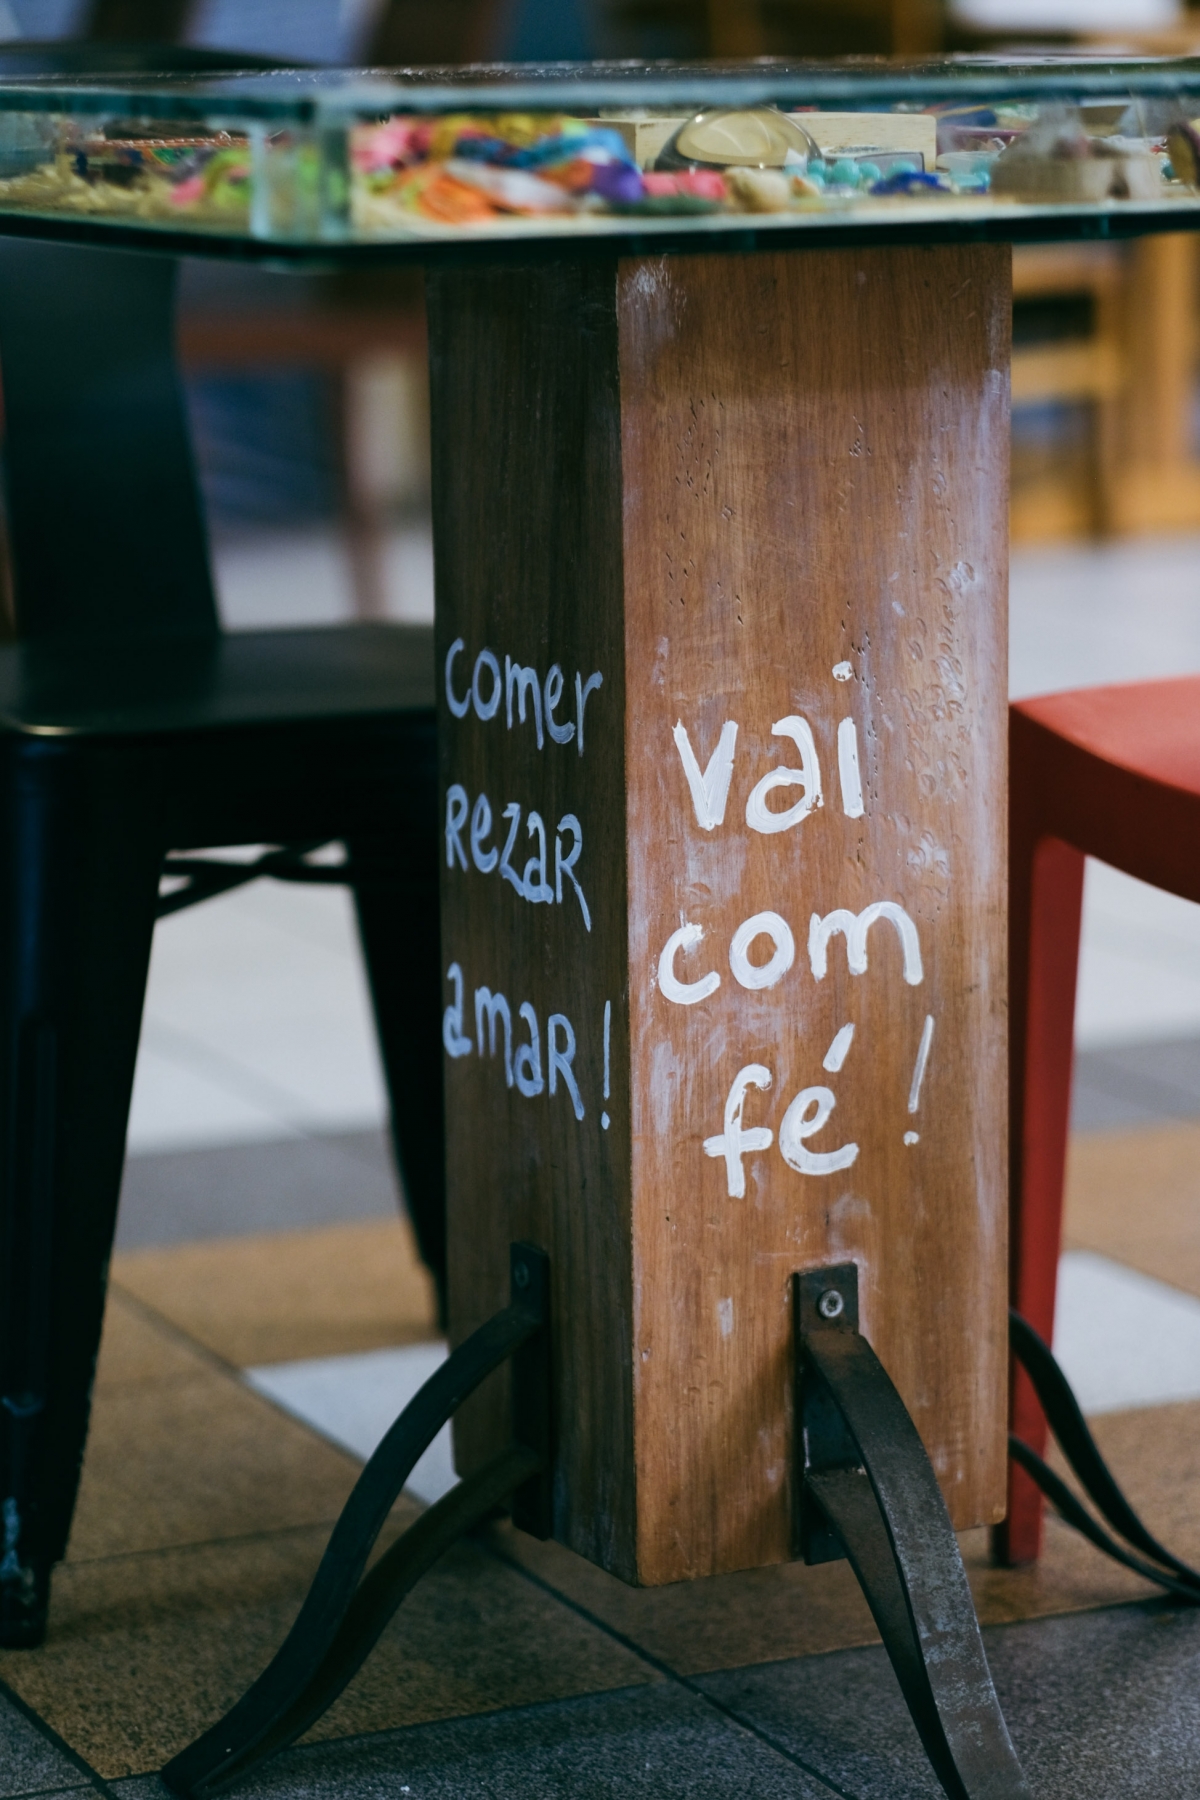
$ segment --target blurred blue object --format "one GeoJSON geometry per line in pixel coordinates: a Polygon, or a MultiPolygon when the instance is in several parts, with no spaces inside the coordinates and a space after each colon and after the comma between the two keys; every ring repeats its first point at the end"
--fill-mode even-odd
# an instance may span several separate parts
{"type": "Polygon", "coordinates": [[[505,60],[524,61],[584,61],[592,55],[591,10],[586,0],[515,0],[504,34],[502,54],[505,60]]]}
{"type": "Polygon", "coordinates": [[[240,49],[279,59],[281,63],[305,62],[335,64],[359,60],[381,7],[375,0],[200,0],[192,9],[187,41],[198,46],[240,49]]]}
{"type": "Polygon", "coordinates": [[[191,376],[187,382],[187,399],[199,474],[211,533],[220,540],[259,527],[292,528],[335,519],[340,503],[336,455],[338,428],[329,381],[304,371],[272,371],[259,374],[191,376]]]}
{"type": "Polygon", "coordinates": [[[73,36],[81,32],[87,10],[87,0],[7,0],[0,10],[0,35],[42,40],[73,36]]]}

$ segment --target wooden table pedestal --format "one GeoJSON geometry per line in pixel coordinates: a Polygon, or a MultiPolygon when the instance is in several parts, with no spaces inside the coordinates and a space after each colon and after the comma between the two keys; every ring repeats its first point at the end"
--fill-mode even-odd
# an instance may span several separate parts
{"type": "MultiPolygon", "coordinates": [[[[1009,251],[971,246],[551,262],[429,277],[444,850],[443,921],[451,1330],[458,1341],[505,1303],[510,1242],[525,1238],[548,1252],[552,1279],[556,1537],[625,1580],[655,1584],[776,1562],[794,1555],[793,1273],[854,1261],[864,1329],[918,1425],[957,1530],[999,1519],[1004,1505],[1006,1360],[1005,810],[1009,251]]],[[[459,1471],[480,1467],[508,1432],[497,1376],[458,1417],[459,1471]]]]}

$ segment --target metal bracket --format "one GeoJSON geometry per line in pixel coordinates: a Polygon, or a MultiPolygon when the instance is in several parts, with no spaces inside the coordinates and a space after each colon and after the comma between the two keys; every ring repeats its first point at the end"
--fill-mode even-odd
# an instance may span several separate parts
{"type": "Polygon", "coordinates": [[[858,1330],[858,1268],[850,1262],[793,1276],[799,1457],[797,1511],[798,1551],[810,1563],[846,1554],[865,1594],[927,1755],[950,1800],[1029,1800],[1029,1792],[995,1693],[962,1560],[936,1476],[908,1411],[866,1338],[858,1330]]]}
{"type": "Polygon", "coordinates": [[[291,1744],[325,1712],[357,1672],[405,1596],[445,1550],[513,1494],[515,1522],[539,1537],[549,1536],[552,1445],[548,1258],[535,1246],[514,1243],[510,1253],[511,1304],[484,1324],[447,1359],[399,1416],[363,1470],[338,1521],[299,1616],[273,1660],[226,1716],[167,1764],[161,1776],[169,1791],[187,1800],[206,1800],[244,1778],[250,1771],[291,1744]],[[494,1370],[513,1359],[513,1442],[422,1514],[363,1577],[370,1551],[417,1460],[462,1403],[494,1370]]]}

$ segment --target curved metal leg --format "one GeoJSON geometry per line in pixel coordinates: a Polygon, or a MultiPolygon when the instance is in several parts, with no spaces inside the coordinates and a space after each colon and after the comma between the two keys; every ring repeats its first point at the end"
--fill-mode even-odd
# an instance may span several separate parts
{"type": "Polygon", "coordinates": [[[1029,1800],[1029,1792],[993,1687],[961,1556],[932,1466],[905,1406],[870,1345],[857,1329],[857,1268],[848,1264],[795,1276],[798,1371],[804,1462],[800,1484],[800,1545],[809,1561],[827,1560],[843,1545],[867,1598],[921,1739],[942,1787],[953,1800],[1029,1800]]]}
{"type": "Polygon", "coordinates": [[[1017,1312],[1010,1312],[1010,1337],[1013,1353],[1029,1377],[1052,1432],[1087,1495],[1110,1526],[1142,1555],[1136,1556],[1104,1530],[1070,1490],[1033,1449],[1016,1436],[1010,1436],[1010,1454],[1051,1501],[1063,1518],[1105,1554],[1182,1598],[1200,1604],[1200,1572],[1170,1553],[1146,1528],[1118,1486],[1099,1451],[1066,1378],[1045,1341],[1017,1312]]]}
{"type": "Polygon", "coordinates": [[[403,1598],[446,1549],[509,1495],[514,1495],[514,1514],[525,1529],[548,1536],[546,1472],[550,1464],[548,1263],[543,1251],[518,1243],[511,1251],[512,1302],[456,1350],[406,1407],[366,1465],[336,1525],[301,1612],[275,1658],[228,1714],[164,1767],[161,1778],[172,1793],[195,1800],[218,1793],[294,1741],[330,1706],[360,1667],[403,1598]],[[514,1442],[482,1470],[460,1483],[410,1527],[363,1579],[368,1556],[408,1476],[441,1427],[484,1379],[510,1357],[514,1359],[514,1442]]]}

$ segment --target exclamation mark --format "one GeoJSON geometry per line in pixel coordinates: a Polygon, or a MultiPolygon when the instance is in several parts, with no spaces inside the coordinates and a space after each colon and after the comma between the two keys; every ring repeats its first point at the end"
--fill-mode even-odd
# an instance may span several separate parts
{"type": "Polygon", "coordinates": [[[839,771],[844,814],[853,820],[862,817],[864,812],[856,727],[853,718],[846,718],[839,723],[837,734],[839,771]]]}
{"type": "MultiPolygon", "coordinates": [[[[908,1113],[914,1116],[918,1110],[920,1099],[920,1093],[929,1057],[935,1020],[932,1015],[927,1015],[924,1022],[908,1097],[908,1113]]],[[[904,1144],[910,1146],[919,1142],[919,1134],[911,1130],[904,1134],[904,1144]]]]}
{"type": "MultiPolygon", "coordinates": [[[[610,1046],[611,1024],[611,1002],[606,1000],[604,1011],[603,1036],[603,1097],[606,1102],[610,1096],[610,1046]]],[[[610,1127],[610,1118],[606,1109],[601,1115],[602,1128],[606,1130],[610,1127]]]]}

